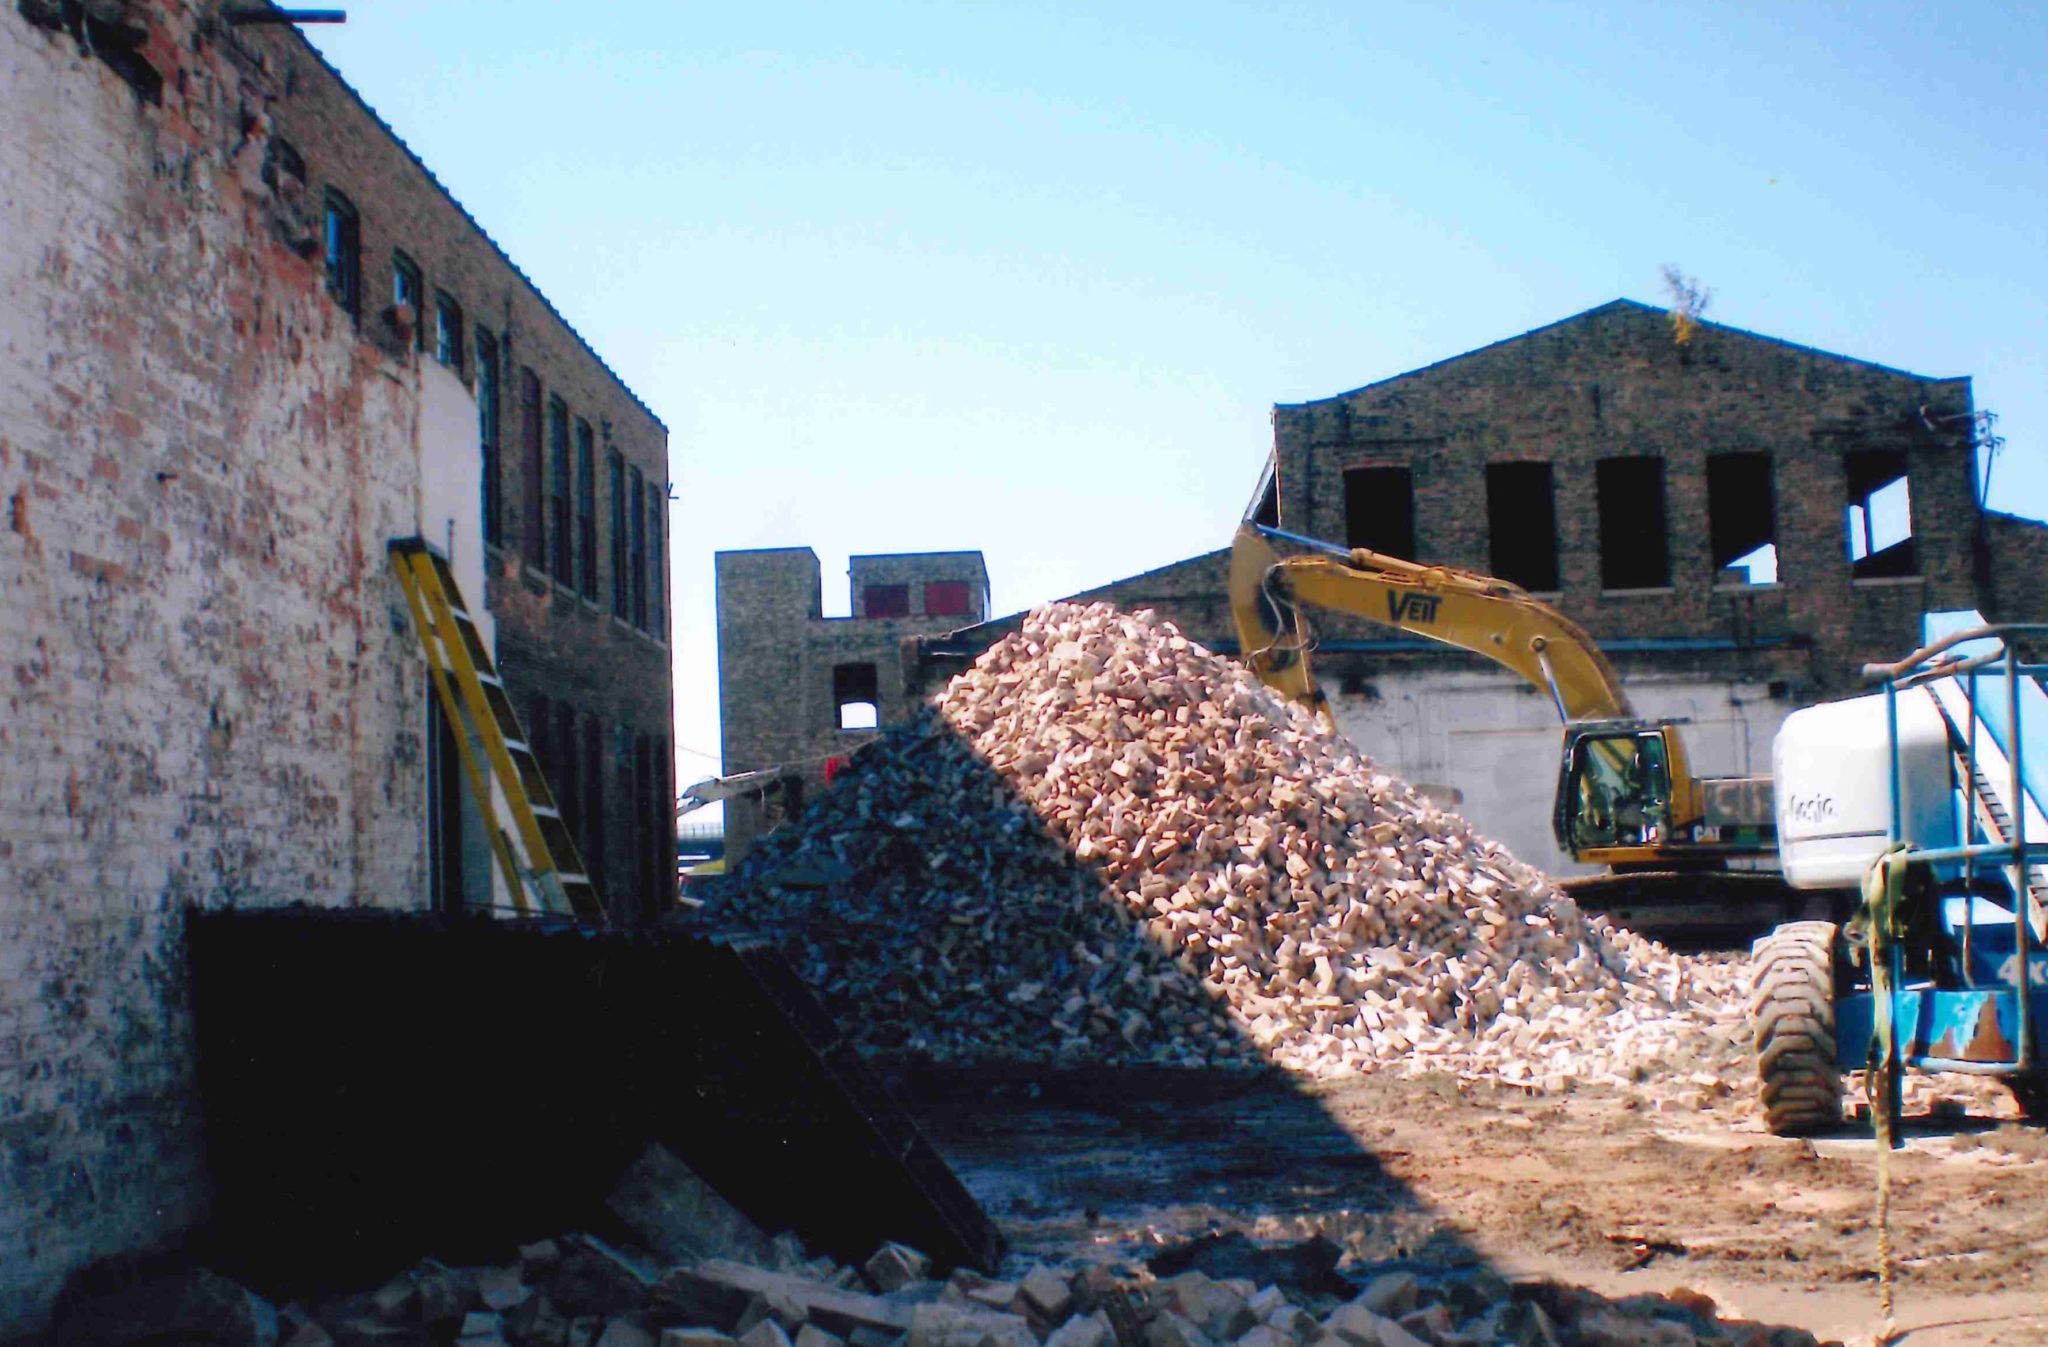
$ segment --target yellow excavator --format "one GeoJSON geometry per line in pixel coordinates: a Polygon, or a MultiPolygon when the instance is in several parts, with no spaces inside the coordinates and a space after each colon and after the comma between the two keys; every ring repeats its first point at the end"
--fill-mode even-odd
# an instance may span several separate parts
{"type": "Polygon", "coordinates": [[[1678,722],[1637,718],[1616,673],[1590,636],[1552,607],[1513,584],[1485,575],[1332,544],[1247,521],[1240,526],[1232,550],[1229,594],[1243,659],[1267,685],[1331,720],[1309,666],[1315,638],[1304,609],[1349,614],[1491,658],[1549,694],[1565,727],[1552,823],[1559,847],[1579,862],[1608,866],[1611,873],[1568,882],[1583,903],[1663,932],[1758,929],[1781,917],[1796,897],[1775,872],[1742,867],[1777,854],[1769,777],[1701,778],[1693,776],[1678,722]]]}

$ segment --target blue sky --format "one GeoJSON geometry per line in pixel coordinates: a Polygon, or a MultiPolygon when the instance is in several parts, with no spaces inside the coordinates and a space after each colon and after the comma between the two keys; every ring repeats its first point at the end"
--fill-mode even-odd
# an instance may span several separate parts
{"type": "Polygon", "coordinates": [[[1340,392],[1623,296],[1662,303],[1660,266],[1672,262],[1713,289],[1708,318],[1929,375],[1968,375],[2008,441],[1992,482],[1995,508],[2048,516],[2043,352],[2048,350],[2048,15],[2032,4],[885,4],[821,6],[357,0],[345,25],[306,32],[671,428],[679,766],[684,783],[717,767],[713,551],[809,544],[824,562],[827,612],[844,612],[847,554],[972,547],[985,551],[1000,613],[1225,544],[1270,444],[1270,406],[1340,392]]]}

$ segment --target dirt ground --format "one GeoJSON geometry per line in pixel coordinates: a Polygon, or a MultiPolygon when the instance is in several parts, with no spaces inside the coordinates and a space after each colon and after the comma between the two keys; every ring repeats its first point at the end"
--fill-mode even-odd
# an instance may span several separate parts
{"type": "MultiPolygon", "coordinates": [[[[1557,1276],[1615,1295],[1685,1286],[1713,1296],[1726,1313],[1799,1326],[1844,1342],[1868,1341],[1878,1322],[1877,1147],[1861,1123],[1816,1141],[1773,1138],[1735,1101],[1675,1111],[1611,1088],[1546,1097],[1448,1079],[1361,1079],[1334,1085],[1120,1074],[1041,1080],[958,1076],[906,1082],[912,1108],[1023,1258],[1135,1266],[1160,1249],[1204,1233],[1238,1230],[1264,1243],[1324,1235],[1345,1249],[1347,1274],[1483,1262],[1506,1275],[1557,1276]]],[[[1891,1157],[1898,1322],[1910,1347],[2035,1347],[2048,1342],[2048,1128],[2020,1122],[2004,1093],[1982,1081],[1946,1078],[1940,1105],[1909,1120],[1909,1144],[1891,1157]]]]}

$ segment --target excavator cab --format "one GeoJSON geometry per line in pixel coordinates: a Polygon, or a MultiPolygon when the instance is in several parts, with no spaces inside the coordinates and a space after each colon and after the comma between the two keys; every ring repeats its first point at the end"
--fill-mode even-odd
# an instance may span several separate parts
{"type": "Polygon", "coordinates": [[[1569,726],[1553,826],[1561,848],[1576,856],[1635,849],[1652,850],[1669,846],[1673,837],[1673,778],[1665,728],[1630,721],[1607,725],[1583,722],[1569,726]]]}

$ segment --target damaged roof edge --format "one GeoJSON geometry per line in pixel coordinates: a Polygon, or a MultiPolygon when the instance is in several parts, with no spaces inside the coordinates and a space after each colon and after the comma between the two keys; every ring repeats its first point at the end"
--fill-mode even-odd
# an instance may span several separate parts
{"type": "MultiPolygon", "coordinates": [[[[1607,312],[1630,311],[1666,315],[1671,311],[1624,296],[1537,327],[1326,397],[1273,404],[1276,413],[1342,401],[1407,378],[1435,370],[1607,312]]],[[[1697,321],[1700,327],[1747,338],[1808,355],[1820,357],[1923,383],[1968,383],[1970,376],[1931,376],[1741,328],[1702,319],[1697,321]]]]}
{"type": "Polygon", "coordinates": [[[409,145],[332,63],[315,47],[302,31],[292,25],[284,25],[303,50],[317,62],[409,159],[462,218],[520,280],[549,313],[590,356],[626,396],[650,418],[666,437],[671,432],[668,426],[603,357],[468,210],[409,145]]]}

